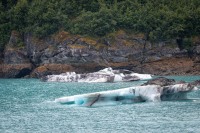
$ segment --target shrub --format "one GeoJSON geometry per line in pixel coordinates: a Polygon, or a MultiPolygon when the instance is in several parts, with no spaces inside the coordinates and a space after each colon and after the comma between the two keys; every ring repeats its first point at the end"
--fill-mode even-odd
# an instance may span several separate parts
{"type": "Polygon", "coordinates": [[[77,18],[73,23],[74,23],[72,29],[71,27],[71,32],[75,34],[85,34],[93,36],[103,36],[111,32],[115,31],[115,27],[117,23],[115,20],[113,15],[110,9],[100,9],[100,11],[96,12],[89,12],[91,11],[85,12],[81,12],[83,13],[79,16],[77,18]]]}

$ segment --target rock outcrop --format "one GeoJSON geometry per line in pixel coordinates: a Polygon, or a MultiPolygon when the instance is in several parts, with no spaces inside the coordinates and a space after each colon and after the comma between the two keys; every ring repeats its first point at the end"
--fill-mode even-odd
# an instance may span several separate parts
{"type": "Polygon", "coordinates": [[[142,86],[149,85],[156,85],[165,86],[172,85],[176,84],[176,81],[174,79],[170,79],[163,77],[157,77],[159,78],[152,79],[143,84],[142,86]]]}
{"type": "Polygon", "coordinates": [[[35,77],[40,78],[45,76],[48,75],[56,74],[66,72],[70,72],[74,71],[74,68],[72,66],[64,64],[45,64],[43,65],[38,67],[33,70],[30,76],[31,77],[35,77]]]}
{"type": "Polygon", "coordinates": [[[10,38],[9,42],[6,46],[4,52],[4,56],[3,60],[0,64],[0,77],[3,78],[21,78],[26,76],[30,74],[33,68],[33,66],[29,59],[28,58],[27,51],[24,45],[25,45],[22,39],[22,37],[18,32],[14,31],[13,31],[10,38]]]}
{"type": "MultiPolygon", "coordinates": [[[[158,78],[151,79],[146,82],[147,83],[142,84],[142,86],[151,85],[155,85],[166,86],[178,84],[184,84],[187,82],[183,81],[175,81],[174,79],[170,79],[163,77],[156,77],[158,78]]],[[[196,80],[195,81],[188,83],[192,86],[200,86],[200,80],[196,80]]]]}
{"type": "Polygon", "coordinates": [[[31,72],[33,68],[32,69],[32,64],[4,64],[0,65],[0,74],[1,78],[22,78],[28,76],[31,72]]]}
{"type": "MultiPolygon", "coordinates": [[[[38,39],[29,34],[22,36],[14,30],[11,35],[9,43],[7,44],[3,54],[4,60],[0,62],[1,67],[4,67],[4,72],[0,71],[0,77],[7,77],[6,66],[7,64],[9,69],[11,64],[12,64],[13,69],[21,64],[30,65],[30,73],[26,73],[32,77],[39,77],[51,74],[58,74],[66,72],[74,71],[78,73],[92,72],[97,71],[106,67],[111,67],[115,69],[126,69],[141,73],[148,73],[156,75],[200,75],[200,44],[197,38],[192,49],[192,55],[188,55],[188,50],[180,50],[175,41],[153,43],[145,42],[143,35],[135,35],[126,33],[123,31],[119,31],[102,38],[97,38],[85,37],[77,35],[73,35],[63,31],[45,39],[38,39]]],[[[16,77],[15,73],[8,77],[16,77]]]]}

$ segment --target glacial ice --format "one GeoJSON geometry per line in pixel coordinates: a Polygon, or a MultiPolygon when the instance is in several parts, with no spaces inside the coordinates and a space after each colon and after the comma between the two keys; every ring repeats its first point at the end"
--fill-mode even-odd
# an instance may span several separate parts
{"type": "Polygon", "coordinates": [[[128,104],[140,102],[149,102],[175,100],[181,100],[186,99],[187,93],[194,90],[197,90],[198,88],[188,83],[184,83],[182,84],[178,84],[166,86],[155,85],[137,86],[125,88],[120,89],[116,90],[105,91],[92,93],[78,95],[63,97],[54,100],[58,103],[65,104],[79,106],[84,106],[88,107],[95,106],[114,105],[123,104],[128,104]]]}
{"type": "Polygon", "coordinates": [[[77,74],[74,72],[69,72],[63,73],[59,75],[48,75],[42,80],[47,81],[66,82],[90,82],[88,83],[95,82],[119,82],[128,81],[145,80],[150,79],[153,77],[149,74],[141,74],[135,73],[131,71],[127,70],[113,70],[113,69],[109,67],[93,73],[77,74]]]}

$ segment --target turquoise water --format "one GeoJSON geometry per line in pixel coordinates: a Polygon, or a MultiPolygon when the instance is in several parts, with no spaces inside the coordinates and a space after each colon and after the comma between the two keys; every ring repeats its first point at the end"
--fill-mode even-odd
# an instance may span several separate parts
{"type": "MultiPolygon", "coordinates": [[[[62,105],[53,102],[55,98],[65,96],[92,92],[122,88],[140,84],[145,81],[124,83],[98,83],[94,84],[84,83],[53,83],[41,82],[36,79],[0,79],[0,133],[28,133],[32,132],[37,133],[72,133],[76,132],[87,133],[121,133],[125,132],[136,133],[190,133],[196,133],[200,132],[200,99],[200,91],[193,92],[189,94],[190,100],[185,101],[153,102],[114,106],[106,106],[93,108],[79,107],[71,107],[66,105],[62,105]]],[[[193,81],[194,80],[200,79],[200,76],[185,77],[183,76],[171,76],[168,78],[174,78],[177,80],[193,81]]]]}

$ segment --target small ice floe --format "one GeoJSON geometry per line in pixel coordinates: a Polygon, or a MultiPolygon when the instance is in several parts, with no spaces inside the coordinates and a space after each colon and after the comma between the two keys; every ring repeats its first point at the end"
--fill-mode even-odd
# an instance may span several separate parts
{"type": "Polygon", "coordinates": [[[57,75],[47,75],[47,76],[42,78],[43,81],[48,81],[65,82],[90,82],[88,83],[95,82],[123,82],[132,81],[143,80],[150,79],[153,77],[149,74],[141,74],[135,73],[131,71],[127,70],[113,70],[113,69],[109,67],[99,71],[93,73],[77,74],[74,72],[68,72],[57,75]]]}

